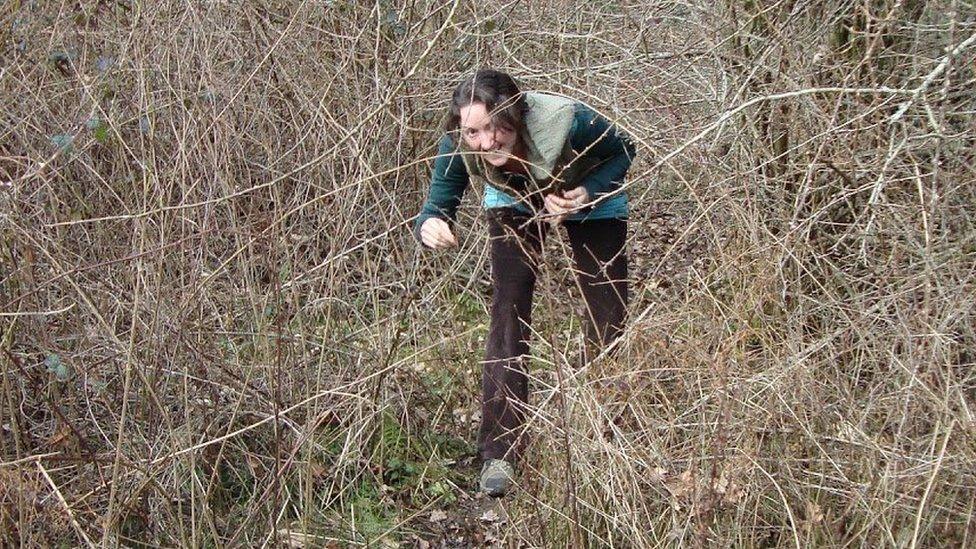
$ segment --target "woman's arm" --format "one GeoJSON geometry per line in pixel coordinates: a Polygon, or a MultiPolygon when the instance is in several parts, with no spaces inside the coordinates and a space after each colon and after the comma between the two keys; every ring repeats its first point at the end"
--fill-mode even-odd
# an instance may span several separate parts
{"type": "Polygon", "coordinates": [[[433,217],[453,221],[456,216],[456,212],[464,192],[469,184],[469,177],[461,157],[454,142],[448,135],[444,135],[440,140],[432,174],[428,197],[415,223],[414,230],[414,236],[421,241],[420,230],[424,222],[433,217]]]}
{"type": "Polygon", "coordinates": [[[619,133],[617,128],[605,118],[583,104],[578,104],[573,127],[570,136],[572,149],[589,157],[603,161],[600,165],[584,177],[580,184],[585,187],[589,195],[588,200],[595,200],[617,188],[623,180],[637,151],[630,139],[619,133]]]}

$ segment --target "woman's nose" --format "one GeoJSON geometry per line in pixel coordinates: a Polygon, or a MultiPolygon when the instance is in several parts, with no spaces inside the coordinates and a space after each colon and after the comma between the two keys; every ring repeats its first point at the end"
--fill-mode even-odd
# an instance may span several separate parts
{"type": "Polygon", "coordinates": [[[481,149],[486,151],[494,149],[495,145],[495,137],[494,132],[486,132],[482,134],[481,139],[480,145],[481,149]]]}

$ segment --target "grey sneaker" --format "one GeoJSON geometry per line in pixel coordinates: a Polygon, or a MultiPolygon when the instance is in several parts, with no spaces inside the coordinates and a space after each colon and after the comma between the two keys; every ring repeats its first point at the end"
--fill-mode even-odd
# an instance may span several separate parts
{"type": "Polygon", "coordinates": [[[492,497],[500,497],[506,494],[511,487],[514,480],[514,469],[509,461],[497,459],[489,459],[484,462],[481,473],[480,482],[480,490],[492,497]]]}

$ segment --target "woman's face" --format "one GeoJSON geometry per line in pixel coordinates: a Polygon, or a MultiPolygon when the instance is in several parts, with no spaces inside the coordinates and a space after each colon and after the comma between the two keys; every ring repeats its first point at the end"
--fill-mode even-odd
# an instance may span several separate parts
{"type": "Polygon", "coordinates": [[[488,113],[484,105],[480,103],[473,103],[459,109],[460,131],[465,144],[471,149],[488,153],[483,156],[491,165],[501,167],[514,157],[517,135],[513,128],[496,122],[488,113]]]}

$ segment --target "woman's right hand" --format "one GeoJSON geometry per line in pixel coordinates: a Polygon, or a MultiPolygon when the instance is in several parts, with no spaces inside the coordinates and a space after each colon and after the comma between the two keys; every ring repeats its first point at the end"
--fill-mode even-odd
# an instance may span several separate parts
{"type": "Polygon", "coordinates": [[[420,230],[420,234],[422,242],[429,247],[435,249],[445,249],[458,246],[457,240],[453,234],[448,224],[445,220],[435,217],[431,217],[423,223],[420,230]]]}

